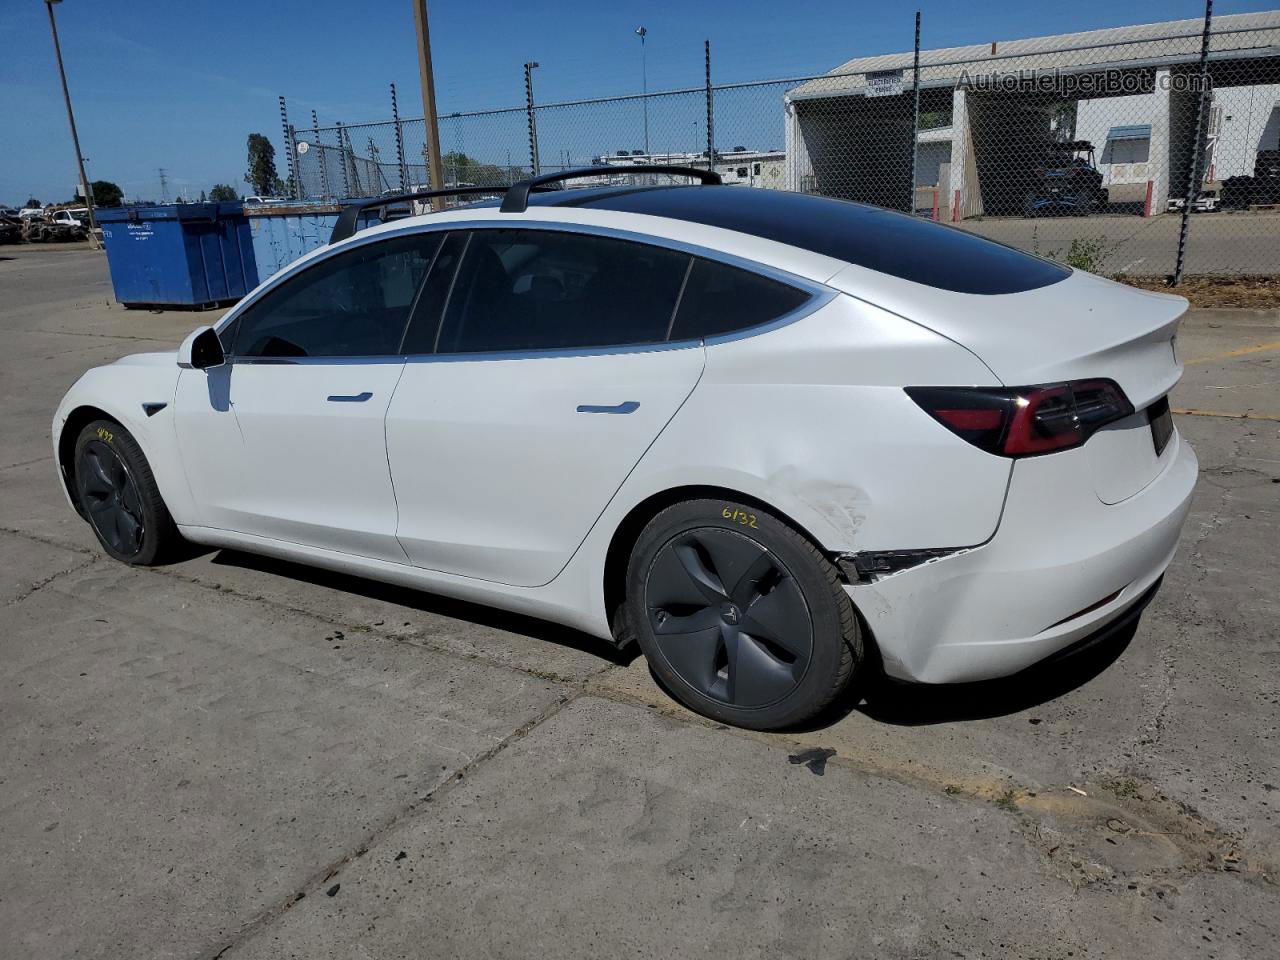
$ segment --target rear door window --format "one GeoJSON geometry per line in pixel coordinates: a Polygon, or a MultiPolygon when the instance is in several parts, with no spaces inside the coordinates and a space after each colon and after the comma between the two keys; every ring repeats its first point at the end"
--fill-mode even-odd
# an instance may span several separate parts
{"type": "Polygon", "coordinates": [[[480,229],[473,232],[450,292],[437,348],[440,353],[553,350],[654,343],[666,340],[690,258],[687,254],[635,242],[591,235],[538,230],[480,229]]]}
{"type": "Polygon", "coordinates": [[[279,284],[241,313],[236,322],[234,354],[241,357],[351,357],[397,355],[408,317],[425,274],[442,239],[439,234],[417,234],[369,243],[325,259],[279,284]]]}
{"type": "Polygon", "coordinates": [[[773,321],[798,308],[810,298],[809,293],[776,280],[718,262],[696,258],[691,269],[671,331],[670,340],[682,340],[708,337],[746,329],[773,321]]]}

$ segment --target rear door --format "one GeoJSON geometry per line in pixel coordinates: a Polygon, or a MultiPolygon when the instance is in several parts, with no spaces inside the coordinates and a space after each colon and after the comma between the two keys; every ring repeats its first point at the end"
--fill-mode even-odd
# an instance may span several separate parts
{"type": "Polygon", "coordinates": [[[399,510],[398,537],[411,562],[425,568],[521,586],[541,585],[556,577],[627,475],[695,387],[704,365],[701,342],[666,343],[691,258],[684,253],[598,235],[534,229],[494,229],[450,235],[427,283],[405,347],[409,359],[386,418],[387,447],[399,510]]]}
{"type": "Polygon", "coordinates": [[[245,309],[221,334],[229,354],[228,364],[215,369],[182,371],[175,407],[183,461],[203,525],[369,557],[405,562],[395,534],[396,506],[386,455],[383,420],[404,366],[401,345],[410,312],[441,238],[422,234],[372,241],[319,261],[285,280],[245,309]]]}

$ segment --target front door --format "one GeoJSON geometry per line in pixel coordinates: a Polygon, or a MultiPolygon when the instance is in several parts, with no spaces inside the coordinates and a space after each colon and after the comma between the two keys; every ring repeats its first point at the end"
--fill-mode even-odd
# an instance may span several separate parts
{"type": "Polygon", "coordinates": [[[425,290],[447,290],[434,314],[418,310],[409,337],[415,343],[386,419],[388,452],[399,510],[398,538],[412,563],[434,570],[528,587],[550,582],[563,568],[625,478],[692,391],[702,371],[704,352],[699,342],[678,345],[665,343],[690,260],[686,254],[612,238],[535,229],[476,229],[464,243],[456,234],[444,245],[466,246],[455,277],[431,277],[425,290]]]}
{"type": "Polygon", "coordinates": [[[406,561],[396,538],[396,506],[386,455],[383,421],[404,365],[400,351],[405,325],[440,237],[420,234],[367,243],[319,261],[278,284],[236,316],[219,332],[229,353],[228,364],[215,369],[182,371],[175,406],[179,445],[202,525],[379,559],[406,561]]]}

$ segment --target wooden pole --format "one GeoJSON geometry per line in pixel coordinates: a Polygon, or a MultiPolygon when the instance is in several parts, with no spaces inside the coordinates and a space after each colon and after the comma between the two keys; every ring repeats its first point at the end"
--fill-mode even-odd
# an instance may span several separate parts
{"type": "Polygon", "coordinates": [[[68,119],[75,152],[82,193],[86,206],[89,225],[89,238],[92,246],[97,247],[96,229],[97,227],[93,201],[85,169],[67,83],[53,9],[53,3],[60,0],[46,0],[46,4],[68,119]]]}
{"type": "MultiPolygon", "coordinates": [[[[429,182],[432,190],[444,189],[443,176],[432,63],[426,0],[413,0],[418,42],[419,65],[424,113],[429,182]]],[[[434,207],[438,200],[432,201],[434,207]]]]}

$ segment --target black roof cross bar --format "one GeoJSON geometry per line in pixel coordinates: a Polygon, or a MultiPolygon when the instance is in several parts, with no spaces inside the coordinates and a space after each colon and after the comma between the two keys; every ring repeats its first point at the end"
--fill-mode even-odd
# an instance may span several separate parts
{"type": "Polygon", "coordinates": [[[718,185],[722,183],[722,177],[714,171],[677,165],[637,164],[615,166],[609,165],[575,169],[533,177],[513,184],[506,192],[500,210],[504,213],[521,213],[527,210],[529,193],[533,190],[544,189],[550,184],[572,179],[605,175],[664,174],[692,177],[707,185],[718,185]]]}
{"type": "Polygon", "coordinates": [[[330,245],[353,236],[357,232],[359,217],[366,210],[383,208],[405,202],[451,196],[480,195],[488,195],[492,196],[503,193],[509,188],[507,184],[492,186],[462,186],[437,190],[423,191],[364,199],[345,205],[339,215],[329,240],[330,245]]]}

